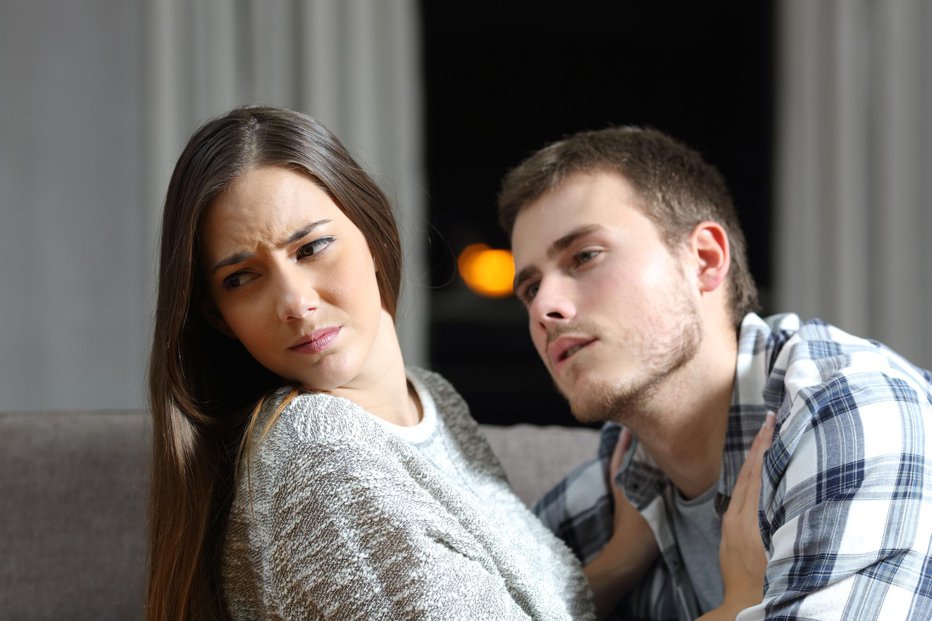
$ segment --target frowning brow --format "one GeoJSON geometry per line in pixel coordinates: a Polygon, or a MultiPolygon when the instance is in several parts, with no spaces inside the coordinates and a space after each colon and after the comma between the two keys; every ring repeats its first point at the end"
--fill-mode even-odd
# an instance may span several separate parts
{"type": "Polygon", "coordinates": [[[315,229],[324,224],[330,223],[331,219],[324,219],[309,224],[293,233],[285,240],[280,245],[280,247],[288,245],[297,241],[306,236],[315,229]]]}
{"type": "MultiPolygon", "coordinates": [[[[324,219],[310,223],[294,232],[277,245],[283,247],[293,243],[302,239],[308,235],[314,230],[320,226],[331,222],[331,219],[324,219]]],[[[211,275],[224,267],[242,262],[252,257],[254,253],[246,252],[238,252],[230,255],[216,263],[211,270],[211,275]]]]}
{"type": "MultiPolygon", "coordinates": [[[[547,258],[552,259],[572,245],[580,238],[604,229],[599,224],[591,224],[589,225],[581,225],[553,242],[547,249],[547,258]]],[[[516,291],[522,283],[539,271],[535,266],[529,266],[516,274],[513,283],[513,287],[516,291]]]]}

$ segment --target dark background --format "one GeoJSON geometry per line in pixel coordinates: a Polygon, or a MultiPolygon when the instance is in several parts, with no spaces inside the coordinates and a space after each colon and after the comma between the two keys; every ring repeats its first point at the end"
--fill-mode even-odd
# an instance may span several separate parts
{"type": "Polygon", "coordinates": [[[422,0],[426,96],[427,171],[429,195],[431,290],[430,366],[447,377],[466,398],[477,421],[488,423],[576,424],[530,344],[525,312],[514,298],[486,299],[470,292],[455,273],[455,258],[468,243],[481,242],[507,249],[509,241],[496,222],[495,200],[500,180],[508,169],[542,145],[579,130],[631,124],[656,127],[693,146],[720,170],[731,188],[749,244],[749,259],[766,307],[771,278],[769,230],[771,209],[774,9],[772,1],[740,2],[454,2],[422,0]]]}

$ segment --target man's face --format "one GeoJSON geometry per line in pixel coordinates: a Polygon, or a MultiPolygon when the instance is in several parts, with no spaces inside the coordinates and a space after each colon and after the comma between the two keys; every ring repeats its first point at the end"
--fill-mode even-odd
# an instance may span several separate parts
{"type": "Polygon", "coordinates": [[[636,206],[639,196],[625,179],[615,173],[595,172],[573,174],[556,188],[525,207],[518,215],[511,237],[516,269],[516,292],[527,308],[531,339],[560,392],[567,398],[576,417],[587,422],[610,419],[623,421],[631,412],[643,409],[675,373],[694,357],[702,337],[697,294],[692,288],[685,253],[671,253],[654,224],[636,206]]]}

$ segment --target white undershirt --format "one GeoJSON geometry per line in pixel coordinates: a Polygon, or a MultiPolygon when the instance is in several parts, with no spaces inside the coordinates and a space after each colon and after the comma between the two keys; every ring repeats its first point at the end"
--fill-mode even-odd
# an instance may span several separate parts
{"type": "Polygon", "coordinates": [[[421,419],[416,425],[408,426],[399,425],[373,415],[374,419],[385,428],[398,437],[411,443],[416,444],[423,442],[432,435],[436,427],[436,420],[437,416],[435,403],[430,393],[417,377],[409,376],[408,380],[414,388],[421,405],[422,415],[421,419]]]}

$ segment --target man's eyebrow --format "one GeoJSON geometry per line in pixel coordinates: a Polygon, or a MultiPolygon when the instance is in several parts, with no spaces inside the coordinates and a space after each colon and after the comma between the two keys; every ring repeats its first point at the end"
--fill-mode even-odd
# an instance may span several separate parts
{"type": "Polygon", "coordinates": [[[547,257],[551,259],[574,243],[579,238],[596,232],[604,228],[597,224],[591,224],[589,225],[583,225],[576,228],[553,242],[547,251],[547,257]]]}
{"type": "Polygon", "coordinates": [[[523,282],[533,276],[538,270],[533,267],[529,267],[523,269],[517,273],[513,281],[513,290],[516,291],[520,287],[523,282]]]}
{"type": "MultiPolygon", "coordinates": [[[[570,246],[580,238],[601,230],[605,228],[597,224],[591,224],[589,225],[582,225],[574,229],[567,234],[554,241],[547,250],[547,256],[550,260],[570,246]]],[[[523,282],[539,271],[534,266],[529,266],[516,274],[513,283],[513,289],[516,291],[523,282]]]]}
{"type": "MultiPolygon", "coordinates": [[[[305,237],[320,226],[331,222],[331,219],[323,219],[308,224],[290,235],[283,241],[279,245],[279,247],[286,246],[299,240],[305,237]]],[[[227,266],[239,263],[254,255],[248,252],[239,252],[230,255],[216,263],[211,269],[211,274],[227,266]]]]}

